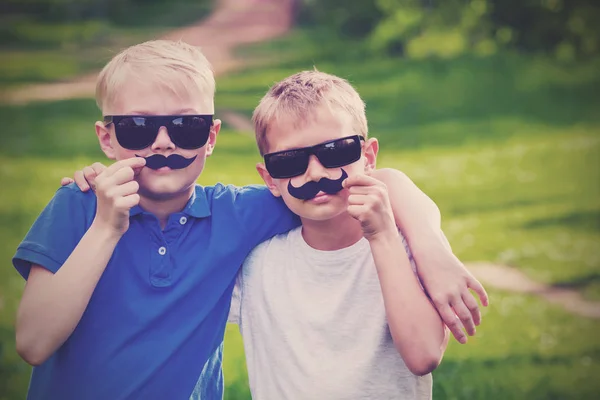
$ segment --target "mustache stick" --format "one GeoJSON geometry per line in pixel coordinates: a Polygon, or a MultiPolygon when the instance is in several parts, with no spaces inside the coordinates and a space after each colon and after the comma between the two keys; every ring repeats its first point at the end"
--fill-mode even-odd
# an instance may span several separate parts
{"type": "MultiPolygon", "coordinates": [[[[166,157],[160,154],[153,154],[153,155],[146,157],[146,167],[156,170],[166,166],[173,170],[178,169],[182,169],[188,167],[195,160],[197,156],[186,158],[180,155],[176,154],[171,154],[170,156],[166,157]]],[[[142,156],[136,155],[137,158],[142,156]]]]}
{"type": "Polygon", "coordinates": [[[348,176],[343,168],[341,168],[342,174],[340,178],[333,180],[327,178],[323,178],[318,181],[310,181],[299,187],[294,187],[291,183],[291,179],[288,183],[288,191],[292,196],[301,200],[309,200],[313,198],[321,191],[328,194],[335,194],[343,189],[342,183],[348,176]]]}

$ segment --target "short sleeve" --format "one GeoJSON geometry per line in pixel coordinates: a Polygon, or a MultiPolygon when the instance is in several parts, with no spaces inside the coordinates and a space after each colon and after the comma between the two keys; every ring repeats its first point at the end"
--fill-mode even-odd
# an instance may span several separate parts
{"type": "Polygon", "coordinates": [[[280,197],[273,196],[266,186],[258,185],[250,185],[238,188],[236,195],[236,207],[235,207],[242,224],[254,242],[258,244],[276,235],[284,233],[300,225],[300,220],[298,216],[291,212],[280,197]]]}
{"type": "Polygon", "coordinates": [[[82,192],[72,184],[60,188],[33,224],[23,240],[19,245],[12,261],[15,269],[27,280],[32,265],[36,264],[56,273],[70,255],[85,233],[90,223],[90,210],[86,208],[86,203],[92,203],[95,210],[95,196],[82,192]]]}

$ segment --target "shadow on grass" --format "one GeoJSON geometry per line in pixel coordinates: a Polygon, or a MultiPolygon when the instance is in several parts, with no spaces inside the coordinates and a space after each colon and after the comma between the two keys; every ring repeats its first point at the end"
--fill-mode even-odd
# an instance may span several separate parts
{"type": "Polygon", "coordinates": [[[583,210],[578,210],[567,214],[554,216],[550,218],[533,220],[526,223],[523,227],[526,229],[540,229],[566,227],[593,232],[597,232],[600,233],[600,210],[591,210],[587,211],[583,210]]]}
{"type": "Polygon", "coordinates": [[[594,284],[600,283],[600,272],[593,272],[583,276],[579,276],[571,280],[558,282],[553,284],[552,286],[557,288],[574,289],[580,290],[588,287],[594,284]]]}
{"type": "MultiPolygon", "coordinates": [[[[523,198],[507,199],[506,197],[492,196],[487,196],[485,202],[479,201],[474,201],[465,203],[453,202],[448,211],[451,215],[458,216],[463,216],[475,214],[502,211],[508,211],[522,207],[535,206],[540,204],[540,198],[535,197],[531,198],[523,198]]],[[[552,196],[545,195],[543,198],[544,204],[561,204],[570,199],[570,194],[556,194],[552,196]]],[[[497,188],[492,193],[498,193],[497,188]]]]}

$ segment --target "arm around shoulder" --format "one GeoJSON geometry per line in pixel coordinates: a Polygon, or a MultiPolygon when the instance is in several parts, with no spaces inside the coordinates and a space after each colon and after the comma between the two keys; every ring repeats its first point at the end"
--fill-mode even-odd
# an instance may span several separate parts
{"type": "Polygon", "coordinates": [[[418,268],[418,274],[428,295],[433,301],[438,312],[457,340],[461,343],[467,343],[467,338],[462,328],[470,335],[476,334],[475,326],[480,324],[481,316],[477,302],[469,289],[474,289],[485,306],[488,302],[487,294],[481,284],[465,267],[453,253],[447,240],[441,229],[441,218],[440,211],[436,204],[424,193],[402,172],[388,168],[374,171],[373,176],[386,184],[396,223],[406,236],[418,268]]]}

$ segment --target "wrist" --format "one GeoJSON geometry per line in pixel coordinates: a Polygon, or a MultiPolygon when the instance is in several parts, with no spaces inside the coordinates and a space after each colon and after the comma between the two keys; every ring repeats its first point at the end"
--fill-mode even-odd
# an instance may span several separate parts
{"type": "Polygon", "coordinates": [[[438,260],[445,257],[449,254],[453,254],[452,250],[448,242],[441,231],[436,234],[432,233],[422,235],[415,238],[407,238],[410,250],[414,258],[418,265],[423,266],[436,265],[438,260]]]}
{"type": "Polygon", "coordinates": [[[392,227],[381,231],[375,232],[370,235],[366,238],[371,245],[381,245],[385,246],[390,245],[395,245],[400,238],[399,233],[396,227],[392,227]]]}
{"type": "Polygon", "coordinates": [[[91,234],[101,243],[106,242],[114,242],[115,244],[119,241],[123,234],[123,233],[113,227],[109,224],[97,218],[95,218],[90,227],[88,231],[91,234]]]}

